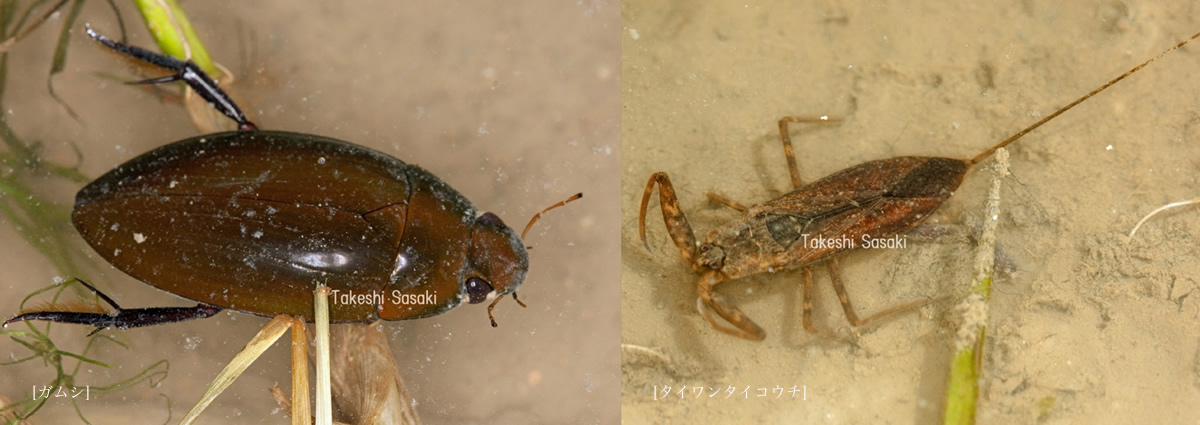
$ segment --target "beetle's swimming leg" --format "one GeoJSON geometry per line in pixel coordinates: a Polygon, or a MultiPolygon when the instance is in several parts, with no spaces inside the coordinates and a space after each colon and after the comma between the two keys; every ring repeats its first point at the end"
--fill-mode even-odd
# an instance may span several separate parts
{"type": "Polygon", "coordinates": [[[864,319],[860,319],[855,312],[845,288],[841,280],[836,258],[832,258],[827,262],[831,279],[833,285],[848,321],[853,327],[862,327],[869,326],[881,319],[889,316],[922,307],[935,301],[938,299],[920,300],[914,301],[888,308],[864,319]]]}
{"type": "Polygon", "coordinates": [[[713,290],[714,286],[725,279],[720,272],[714,270],[706,273],[702,276],[698,284],[698,294],[697,307],[700,314],[714,329],[727,334],[749,340],[760,341],[766,338],[766,332],[724,297],[713,290]],[[734,328],[721,325],[714,319],[705,306],[709,307],[729,323],[735,326],[734,328]]]}
{"type": "Polygon", "coordinates": [[[186,61],[113,40],[92,30],[89,26],[85,26],[87,34],[102,45],[122,54],[158,67],[173,71],[173,75],[133,82],[127,84],[156,84],[182,80],[211,105],[238,124],[239,130],[248,131],[257,129],[256,125],[248,120],[245,115],[227,94],[218,86],[216,82],[191,60],[186,61]]]}
{"type": "Polygon", "coordinates": [[[123,309],[113,300],[86,282],[76,279],[80,283],[86,287],[115,309],[113,313],[80,312],[76,311],[39,311],[23,313],[4,321],[3,326],[7,327],[10,323],[31,320],[45,320],[55,322],[90,325],[96,327],[92,334],[109,327],[124,329],[170,323],[210,317],[221,311],[221,308],[206,304],[199,304],[194,307],[163,307],[155,308],[123,309]]]}
{"type": "Polygon", "coordinates": [[[686,217],[679,207],[678,199],[668,176],[665,172],[657,172],[649,178],[640,206],[638,226],[639,236],[648,251],[652,252],[646,239],[645,232],[645,218],[649,200],[656,184],[659,188],[660,204],[665,224],[672,239],[680,250],[682,259],[696,270],[698,266],[696,261],[697,246],[696,239],[686,217]]]}

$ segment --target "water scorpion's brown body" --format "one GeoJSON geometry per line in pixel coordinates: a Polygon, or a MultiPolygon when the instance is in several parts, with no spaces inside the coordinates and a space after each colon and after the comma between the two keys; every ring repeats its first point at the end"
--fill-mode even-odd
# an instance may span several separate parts
{"type": "Polygon", "coordinates": [[[960,183],[969,165],[964,161],[950,158],[898,157],[868,162],[843,170],[775,199],[748,209],[740,219],[711,230],[702,245],[701,264],[720,273],[727,279],[735,279],[759,273],[794,269],[824,260],[842,251],[836,244],[816,242],[822,240],[846,238],[857,243],[861,240],[886,238],[901,234],[914,227],[940,206],[960,183]],[[899,180],[884,181],[876,177],[888,170],[904,177],[899,180]],[[740,255],[725,255],[733,251],[740,255]]]}

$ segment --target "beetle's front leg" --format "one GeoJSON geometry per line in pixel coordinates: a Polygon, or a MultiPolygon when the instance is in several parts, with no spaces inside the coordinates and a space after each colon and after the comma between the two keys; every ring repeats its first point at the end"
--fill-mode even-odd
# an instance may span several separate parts
{"type": "Polygon", "coordinates": [[[681,210],[673,187],[668,176],[665,172],[657,172],[650,177],[646,186],[640,207],[638,226],[639,236],[648,251],[652,251],[645,237],[645,219],[649,200],[655,186],[657,185],[659,189],[661,209],[666,227],[672,239],[680,251],[683,260],[697,270],[699,266],[696,261],[697,255],[697,245],[695,236],[685,215],[681,210]]]}
{"type": "Polygon", "coordinates": [[[727,334],[749,340],[760,341],[766,338],[766,332],[727,299],[721,295],[714,292],[714,286],[724,280],[724,275],[714,270],[704,274],[699,281],[697,290],[699,297],[697,301],[697,307],[700,314],[714,329],[727,334]],[[716,321],[705,307],[709,307],[734,327],[723,326],[716,321]]]}

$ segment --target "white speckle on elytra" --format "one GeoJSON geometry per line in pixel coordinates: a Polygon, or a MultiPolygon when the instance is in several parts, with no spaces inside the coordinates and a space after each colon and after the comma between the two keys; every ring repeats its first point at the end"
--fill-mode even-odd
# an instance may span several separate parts
{"type": "Polygon", "coordinates": [[[148,239],[143,234],[139,233],[135,233],[133,235],[133,239],[139,244],[144,242],[148,239]]]}

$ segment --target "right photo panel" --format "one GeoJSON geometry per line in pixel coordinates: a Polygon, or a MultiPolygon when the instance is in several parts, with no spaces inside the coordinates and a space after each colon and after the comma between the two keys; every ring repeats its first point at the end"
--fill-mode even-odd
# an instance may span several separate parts
{"type": "Polygon", "coordinates": [[[627,0],[622,3],[621,239],[622,271],[622,423],[631,424],[1192,423],[1200,411],[1200,199],[1200,82],[1194,78],[1200,65],[1200,20],[1195,1],[1143,4],[1120,2],[762,1],[627,0]]]}

